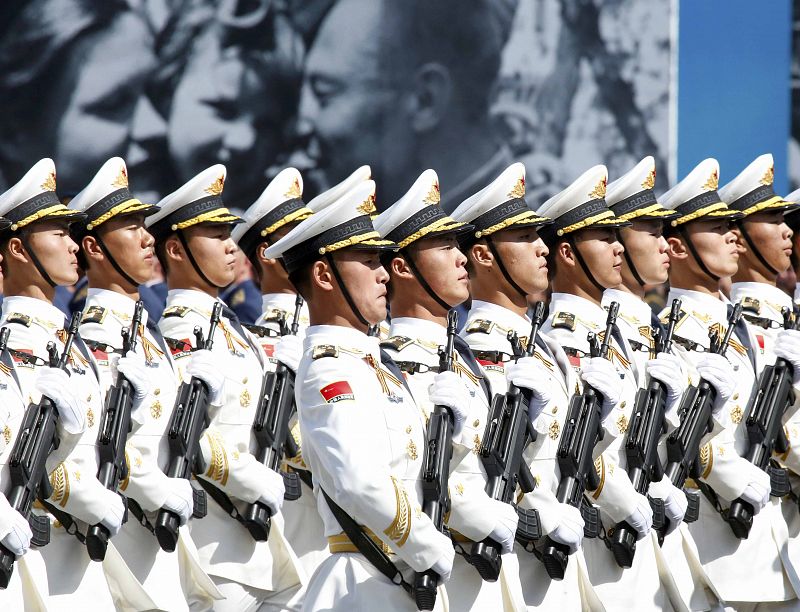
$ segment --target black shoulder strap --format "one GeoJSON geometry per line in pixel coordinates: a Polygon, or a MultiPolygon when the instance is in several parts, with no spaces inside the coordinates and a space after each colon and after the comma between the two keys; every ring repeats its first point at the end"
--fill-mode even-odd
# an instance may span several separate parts
{"type": "MultiPolygon", "coordinates": [[[[736,334],[742,345],[746,348],[749,359],[754,370],[756,369],[756,362],[755,353],[750,338],[749,332],[744,317],[740,317],[735,326],[736,334]]],[[[727,308],[727,311],[729,318],[733,310],[733,305],[729,304],[727,308]]]]}
{"type": "Polygon", "coordinates": [[[348,537],[362,555],[379,571],[394,584],[402,587],[409,595],[413,594],[412,585],[407,582],[397,567],[386,554],[342,508],[332,500],[323,488],[319,488],[334,516],[348,537]]]}

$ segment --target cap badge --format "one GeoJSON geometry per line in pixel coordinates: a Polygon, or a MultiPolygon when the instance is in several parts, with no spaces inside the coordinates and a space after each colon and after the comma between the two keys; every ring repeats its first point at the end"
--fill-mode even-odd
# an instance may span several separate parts
{"type": "Polygon", "coordinates": [[[760,183],[764,185],[772,185],[774,180],[774,166],[771,165],[766,172],[762,178],[761,177],[760,183]]]}
{"type": "Polygon", "coordinates": [[[363,214],[371,214],[376,211],[375,198],[375,194],[370,194],[367,198],[362,204],[357,207],[357,210],[363,214]]]}
{"type": "Polygon", "coordinates": [[[719,180],[718,171],[715,169],[708,179],[701,187],[704,191],[712,191],[717,189],[719,180]]]}
{"type": "Polygon", "coordinates": [[[125,188],[129,186],[128,180],[127,171],[124,166],[120,168],[119,173],[112,183],[112,185],[121,188],[125,188]]]}
{"type": "Polygon", "coordinates": [[[221,174],[210,186],[205,189],[205,192],[211,195],[220,195],[222,192],[224,187],[225,177],[221,174]]]}
{"type": "Polygon", "coordinates": [[[41,188],[45,191],[56,191],[56,175],[55,171],[51,171],[45,181],[41,184],[41,188]]]}
{"type": "Polygon", "coordinates": [[[607,179],[605,176],[597,184],[594,188],[587,196],[591,199],[603,199],[606,193],[607,179]]]}
{"type": "Polygon", "coordinates": [[[431,205],[436,205],[440,203],[440,190],[438,180],[431,187],[428,193],[424,199],[424,203],[431,205]]]}
{"type": "Polygon", "coordinates": [[[641,185],[643,189],[653,189],[655,185],[656,171],[655,166],[650,172],[645,180],[643,181],[641,185]]]}
{"type": "Polygon", "coordinates": [[[508,198],[523,198],[525,195],[525,180],[524,176],[519,178],[514,186],[508,194],[508,198]]]}
{"type": "Polygon", "coordinates": [[[289,199],[298,198],[302,197],[302,190],[298,179],[294,178],[293,182],[287,191],[285,192],[284,197],[289,199]]]}

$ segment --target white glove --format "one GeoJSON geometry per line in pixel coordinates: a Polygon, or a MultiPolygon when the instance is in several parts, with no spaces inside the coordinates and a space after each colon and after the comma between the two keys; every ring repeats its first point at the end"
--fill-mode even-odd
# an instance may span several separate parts
{"type": "Polygon", "coordinates": [[[292,335],[285,335],[276,344],[274,348],[274,356],[278,361],[282,363],[293,372],[297,371],[303,352],[303,342],[299,337],[292,335]]]}
{"type": "Polygon", "coordinates": [[[622,386],[620,377],[618,372],[611,361],[600,357],[593,357],[588,359],[582,367],[581,373],[581,377],[583,381],[592,387],[603,396],[602,414],[603,421],[608,415],[620,402],[622,386]]]}
{"type": "Polygon", "coordinates": [[[550,386],[550,372],[539,359],[532,357],[521,357],[517,362],[510,362],[506,368],[506,376],[508,381],[518,387],[532,391],[533,397],[528,407],[528,415],[531,422],[535,421],[552,398],[552,392],[550,386]]]}
{"type": "Polygon", "coordinates": [[[283,477],[278,473],[268,468],[265,471],[265,476],[262,482],[263,486],[259,501],[269,507],[273,515],[278,513],[282,506],[284,499],[285,489],[283,477]]]}
{"type": "Polygon", "coordinates": [[[793,384],[800,384],[800,331],[783,329],[779,331],[775,338],[774,351],[777,357],[781,357],[791,364],[793,368],[793,384]]]}
{"type": "Polygon", "coordinates": [[[440,578],[440,583],[446,583],[450,578],[454,561],[455,551],[452,546],[445,547],[445,554],[441,557],[432,565],[430,569],[437,573],[440,578]]]}
{"type": "Polygon", "coordinates": [[[699,375],[711,385],[716,390],[717,396],[712,408],[712,413],[717,414],[733,395],[735,391],[737,382],[735,372],[732,365],[724,356],[714,353],[705,353],[698,363],[697,368],[699,375]]]}
{"type": "Polygon", "coordinates": [[[516,510],[512,505],[495,500],[492,500],[494,508],[494,513],[497,518],[495,526],[488,536],[500,545],[502,554],[511,552],[515,539],[518,522],[518,516],[516,510]]]}
{"type": "Polygon", "coordinates": [[[452,371],[438,372],[429,388],[429,399],[435,405],[443,405],[451,410],[454,420],[453,432],[452,436],[455,441],[460,437],[467,415],[467,408],[470,403],[469,393],[459,375],[452,371]]]}
{"type": "Polygon", "coordinates": [[[688,501],[684,492],[673,485],[669,478],[663,477],[661,481],[651,483],[649,490],[650,496],[663,500],[664,506],[665,516],[668,521],[668,534],[675,530],[682,522],[688,506],[688,501]]]}
{"type": "Polygon", "coordinates": [[[84,406],[75,393],[74,387],[69,384],[70,380],[69,375],[63,370],[59,368],[48,367],[39,370],[35,383],[36,390],[48,397],[54,402],[62,425],[69,434],[79,434],[86,430],[85,410],[84,406]]]}
{"type": "Polygon", "coordinates": [[[180,520],[180,525],[186,525],[193,512],[193,505],[194,501],[193,494],[193,488],[188,479],[178,478],[169,478],[170,482],[170,492],[163,505],[164,508],[178,515],[180,520]]]}
{"type": "Polygon", "coordinates": [[[686,376],[681,369],[681,361],[677,356],[667,353],[661,353],[654,359],[648,360],[645,365],[645,371],[654,379],[659,381],[665,385],[667,393],[666,410],[668,414],[672,413],[678,409],[683,395],[688,385],[686,376]]]}
{"type": "Polygon", "coordinates": [[[0,511],[3,515],[0,521],[5,528],[0,535],[0,543],[16,556],[24,555],[30,547],[30,541],[32,537],[32,532],[26,519],[17,511],[11,507],[4,495],[0,494],[0,511]]]}
{"type": "Polygon", "coordinates": [[[203,349],[193,352],[189,363],[186,369],[186,373],[201,380],[207,385],[209,392],[209,400],[211,404],[217,405],[221,398],[225,377],[211,351],[203,349]]]}
{"type": "Polygon", "coordinates": [[[585,524],[579,509],[567,504],[560,504],[559,524],[547,534],[555,541],[568,547],[571,554],[575,552],[581,545],[582,540],[584,536],[584,528],[585,524]]]}
{"type": "Polygon", "coordinates": [[[101,492],[101,502],[107,506],[100,523],[107,528],[111,536],[115,535],[121,530],[125,510],[125,506],[120,495],[105,488],[98,488],[101,492]]]}
{"type": "Polygon", "coordinates": [[[648,500],[645,496],[635,493],[636,497],[636,509],[624,520],[637,531],[637,541],[645,537],[652,527],[653,517],[652,509],[648,500]]]}
{"type": "Polygon", "coordinates": [[[126,355],[115,361],[115,369],[124,376],[130,383],[134,390],[134,395],[132,409],[134,411],[138,410],[148,395],[152,386],[152,382],[145,363],[144,357],[129,351],[126,355]]]}
{"type": "Polygon", "coordinates": [[[746,462],[746,466],[742,471],[742,475],[749,482],[742,492],[739,497],[750,504],[753,508],[753,514],[757,515],[764,506],[769,502],[771,488],[770,478],[768,474],[751,463],[746,462]]]}

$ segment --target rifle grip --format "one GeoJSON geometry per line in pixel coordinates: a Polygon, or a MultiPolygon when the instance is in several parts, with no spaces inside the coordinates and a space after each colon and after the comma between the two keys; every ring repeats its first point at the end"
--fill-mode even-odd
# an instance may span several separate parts
{"type": "Polygon", "coordinates": [[[86,540],[86,546],[89,556],[92,561],[103,561],[105,557],[110,536],[110,533],[105,526],[98,524],[90,527],[87,533],[86,540]]]}
{"type": "Polygon", "coordinates": [[[553,580],[563,580],[568,562],[569,558],[569,550],[567,546],[556,542],[549,537],[546,537],[544,546],[542,552],[542,561],[549,577],[553,580]]]}
{"type": "Polygon", "coordinates": [[[413,589],[413,595],[418,610],[427,611],[432,611],[435,605],[437,593],[437,588],[440,576],[434,571],[430,569],[416,574],[413,589]]]}
{"type": "Polygon", "coordinates": [[[16,559],[15,555],[8,550],[5,546],[0,545],[0,589],[4,589],[7,588],[13,574],[14,564],[16,559]]]}
{"type": "Polygon", "coordinates": [[[739,539],[747,539],[753,523],[754,507],[749,503],[739,498],[732,502],[728,510],[727,516],[727,520],[735,536],[739,539]]]}
{"type": "Polygon", "coordinates": [[[636,531],[627,522],[623,521],[616,525],[613,531],[609,535],[609,546],[616,562],[619,567],[626,569],[631,568],[636,550],[636,531]]]}
{"type": "Polygon", "coordinates": [[[244,525],[255,541],[268,541],[271,526],[271,521],[272,511],[263,503],[258,501],[249,505],[243,520],[244,525]]]}
{"type": "Polygon", "coordinates": [[[168,552],[174,552],[177,544],[178,536],[178,531],[180,524],[179,516],[175,513],[165,509],[161,509],[158,514],[154,531],[160,546],[164,550],[168,552]]]}
{"type": "Polygon", "coordinates": [[[494,582],[498,579],[502,565],[502,561],[500,545],[492,539],[488,537],[481,542],[477,542],[473,543],[468,559],[470,564],[474,566],[483,580],[489,582],[494,582]]]}

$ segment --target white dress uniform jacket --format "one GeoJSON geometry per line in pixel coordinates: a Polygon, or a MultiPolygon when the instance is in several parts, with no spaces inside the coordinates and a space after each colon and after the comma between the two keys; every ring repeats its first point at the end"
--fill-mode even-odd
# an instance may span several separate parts
{"type": "MultiPolygon", "coordinates": [[[[82,533],[102,519],[105,505],[97,503],[103,487],[96,478],[98,463],[96,443],[102,412],[102,396],[97,376],[97,366],[84,346],[78,339],[73,346],[68,364],[70,383],[86,409],[86,430],[78,436],[63,435],[60,447],[51,454],[48,466],[53,492],[48,502],[58,509],[72,516],[82,533]]],[[[118,606],[123,609],[151,609],[154,604],[110,541],[104,563],[92,562],[85,548],[56,521],[51,515],[51,539],[48,545],[39,549],[47,567],[48,594],[47,607],[51,610],[70,610],[118,606]]],[[[9,347],[39,358],[39,362],[48,363],[47,343],[54,342],[60,354],[64,347],[64,315],[58,308],[42,300],[20,296],[8,296],[3,303],[0,325],[10,328],[9,347]]],[[[23,398],[28,402],[38,402],[41,396],[35,388],[38,365],[16,357],[14,363],[19,379],[23,398]]]]}
{"type": "MultiPolygon", "coordinates": [[[[556,459],[556,453],[568,406],[577,382],[577,377],[562,348],[540,331],[533,356],[541,361],[550,373],[547,384],[552,397],[533,424],[539,437],[526,448],[524,455],[536,482],[536,488],[523,496],[519,503],[523,507],[537,509],[544,538],[557,523],[561,506],[555,495],[560,479],[560,472],[556,459]]],[[[514,332],[522,341],[527,341],[531,330],[531,321],[499,305],[474,299],[466,321],[461,333],[484,370],[496,394],[507,390],[506,366],[514,353],[507,333],[514,332]],[[502,358],[498,360],[488,352],[502,352],[502,358]]],[[[560,581],[551,580],[541,562],[532,554],[525,551],[519,544],[515,544],[520,570],[520,581],[528,607],[542,607],[546,609],[598,609],[598,599],[589,581],[582,549],[572,555],[564,579],[560,581]]]]}
{"type": "MultiPolygon", "coordinates": [[[[261,351],[253,336],[224,314],[216,330],[212,350],[225,377],[219,405],[209,406],[210,424],[200,441],[207,472],[197,476],[205,479],[231,497],[240,511],[260,497],[259,478],[261,472],[252,453],[256,447],[252,426],[260,395],[264,371],[261,351]]],[[[281,513],[273,516],[269,541],[256,542],[244,527],[225,513],[215,501],[208,499],[208,515],[204,519],[190,521],[190,531],[197,548],[201,565],[208,574],[265,591],[278,592],[295,587],[306,578],[297,558],[283,536],[283,519],[281,513]]],[[[165,337],[196,344],[193,331],[196,325],[207,335],[210,317],[216,298],[201,292],[192,290],[169,290],[164,314],[159,322],[159,328],[165,337]]],[[[191,352],[173,349],[173,357],[181,380],[188,381],[189,377],[185,372],[191,352]]]]}
{"type": "MultiPolygon", "coordinates": [[[[795,599],[795,592],[790,578],[795,572],[783,564],[781,551],[787,540],[786,527],[778,503],[770,503],[754,518],[749,537],[744,540],[736,539],[731,529],[705,497],[700,495],[700,519],[688,525],[704,568],[722,599],[727,602],[771,602],[795,599]]],[[[712,487],[724,507],[739,496],[746,484],[738,476],[747,444],[744,414],[756,377],[747,346],[753,346],[750,337],[744,338],[735,330],[725,355],[736,371],[737,389],[716,417],[714,431],[704,437],[700,453],[701,480],[712,487]]],[[[718,297],[696,291],[672,288],[667,303],[678,297],[682,300],[682,313],[674,333],[677,352],[693,367],[709,347],[709,329],[715,325],[721,334],[726,330],[729,303],[718,297]]]]}
{"type": "MultiPolygon", "coordinates": [[[[595,491],[587,492],[589,499],[599,507],[603,526],[608,529],[629,516],[635,508],[636,493],[625,470],[624,438],[629,422],[638,385],[629,359],[627,346],[612,337],[608,357],[615,366],[620,378],[621,399],[604,421],[605,438],[595,447],[595,467],[600,478],[600,485],[595,491]]],[[[600,539],[584,539],[584,552],[591,583],[607,610],[635,609],[640,610],[669,610],[669,601],[661,589],[654,549],[654,537],[652,533],[637,542],[637,548],[632,567],[628,569],[620,568],[615,562],[611,553],[600,539]]],[[[563,348],[577,373],[581,371],[581,362],[591,354],[587,337],[590,331],[601,337],[605,332],[607,312],[598,305],[584,298],[566,293],[552,293],[548,318],[542,330],[563,348]]]]}
{"type": "MultiPolygon", "coordinates": [[[[375,540],[399,567],[419,571],[427,570],[446,553],[440,542],[449,547],[450,543],[437,535],[436,528],[421,508],[422,493],[420,477],[425,436],[425,418],[401,379],[381,363],[378,339],[346,327],[323,325],[308,327],[295,390],[299,413],[304,459],[312,471],[317,505],[332,554],[318,568],[307,587],[304,610],[350,609],[415,610],[414,601],[398,586],[393,584],[373,567],[353,546],[334,516],[321,492],[320,487],[375,540]]],[[[437,607],[445,605],[444,590],[440,587],[437,607]]]]}
{"type": "MultiPolygon", "coordinates": [[[[151,526],[155,524],[157,515],[169,495],[170,480],[164,472],[169,463],[169,447],[166,435],[179,384],[170,353],[157,327],[149,322],[147,310],[143,310],[141,326],[136,341],[136,353],[144,357],[151,384],[149,393],[138,410],[132,416],[132,431],[125,446],[129,477],[120,483],[121,492],[140,506],[151,526]]],[[[156,539],[129,511],[129,519],[114,540],[116,546],[158,607],[169,610],[187,610],[189,601],[220,599],[221,595],[201,567],[187,526],[181,527],[177,552],[169,553],[161,549],[156,539]]],[[[97,364],[104,393],[118,381],[110,363],[115,359],[111,349],[121,351],[122,343],[121,331],[130,329],[135,302],[127,296],[113,291],[89,288],[80,333],[92,352],[97,364]]]]}

